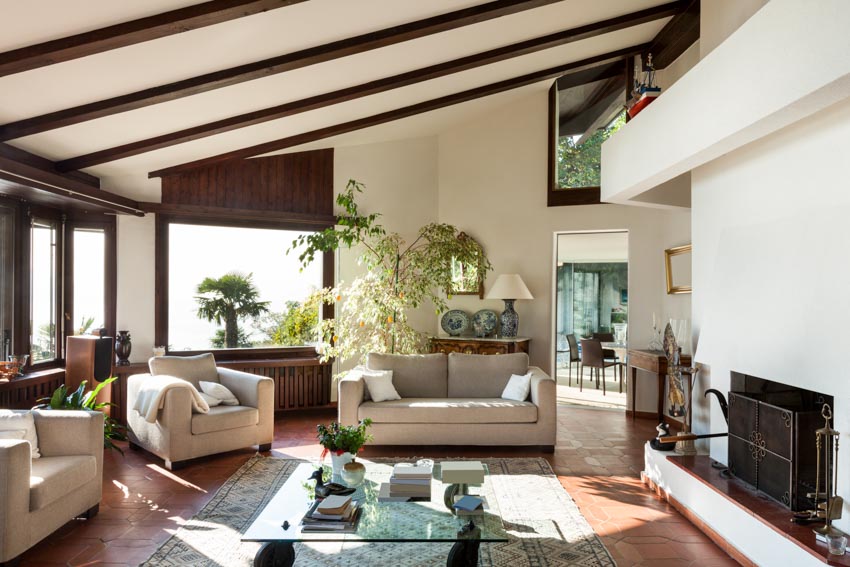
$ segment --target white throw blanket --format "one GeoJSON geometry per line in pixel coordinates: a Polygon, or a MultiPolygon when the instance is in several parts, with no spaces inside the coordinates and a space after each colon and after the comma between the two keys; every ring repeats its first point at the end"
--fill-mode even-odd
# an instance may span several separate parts
{"type": "Polygon", "coordinates": [[[196,389],[190,382],[169,375],[158,375],[145,378],[138,392],[133,409],[143,416],[148,423],[156,423],[158,410],[162,408],[167,392],[172,389],[183,388],[190,390],[192,394],[192,401],[193,411],[204,414],[209,412],[209,406],[196,389]]]}

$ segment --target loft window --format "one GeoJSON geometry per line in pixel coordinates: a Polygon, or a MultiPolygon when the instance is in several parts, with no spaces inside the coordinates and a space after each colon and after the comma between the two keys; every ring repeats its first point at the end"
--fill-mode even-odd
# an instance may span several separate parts
{"type": "Polygon", "coordinates": [[[324,263],[331,259],[320,257],[301,271],[297,251],[285,254],[291,243],[305,231],[269,227],[257,228],[248,226],[182,222],[176,220],[166,224],[167,258],[167,344],[169,352],[179,352],[218,349],[252,349],[309,346],[314,340],[318,311],[304,302],[311,293],[326,286],[324,263]]]}
{"type": "Polygon", "coordinates": [[[589,136],[582,134],[566,134],[559,137],[557,147],[557,190],[564,190],[600,187],[601,183],[601,153],[602,143],[606,140],[625,124],[625,111],[621,111],[613,121],[599,129],[589,136]]]}

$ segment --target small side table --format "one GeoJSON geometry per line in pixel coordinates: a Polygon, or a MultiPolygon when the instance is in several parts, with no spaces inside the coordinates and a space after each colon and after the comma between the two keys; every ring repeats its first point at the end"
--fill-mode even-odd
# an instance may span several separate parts
{"type": "MultiPolygon", "coordinates": [[[[637,390],[636,386],[638,370],[643,370],[655,374],[658,379],[657,410],[657,418],[659,423],[664,421],[664,395],[668,361],[664,352],[645,349],[628,349],[628,365],[629,387],[632,394],[630,409],[633,421],[636,416],[635,406],[637,390]]],[[[691,366],[692,357],[688,355],[681,355],[680,363],[685,366],[691,366]]]]}

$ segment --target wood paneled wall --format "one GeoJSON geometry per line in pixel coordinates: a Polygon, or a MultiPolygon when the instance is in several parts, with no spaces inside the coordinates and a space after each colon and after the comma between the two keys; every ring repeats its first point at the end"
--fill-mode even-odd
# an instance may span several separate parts
{"type": "Polygon", "coordinates": [[[51,370],[34,373],[25,377],[15,379],[10,382],[0,382],[0,409],[29,409],[36,405],[39,399],[52,396],[53,392],[63,384],[65,379],[64,370],[60,369],[51,370]]]}
{"type": "Polygon", "coordinates": [[[163,177],[162,182],[162,204],[288,212],[301,214],[330,215],[333,211],[333,149],[328,149],[228,162],[179,174],[163,177]]]}

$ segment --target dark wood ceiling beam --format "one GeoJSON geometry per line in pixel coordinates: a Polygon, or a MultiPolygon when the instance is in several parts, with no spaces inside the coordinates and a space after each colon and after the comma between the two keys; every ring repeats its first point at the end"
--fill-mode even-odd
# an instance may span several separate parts
{"type": "Polygon", "coordinates": [[[303,2],[305,0],[214,0],[202,3],[50,41],[0,53],[0,76],[10,75],[160,38],[303,2]]]}
{"type": "Polygon", "coordinates": [[[5,143],[0,143],[0,157],[3,157],[27,164],[45,171],[63,175],[65,177],[76,180],[96,188],[100,188],[100,179],[92,175],[83,172],[75,171],[71,171],[64,173],[57,170],[56,163],[45,158],[5,143]]]}
{"type": "Polygon", "coordinates": [[[646,62],[646,56],[651,53],[653,58],[653,63],[656,69],[663,69],[673,62],[700,38],[700,0],[689,0],[688,5],[685,9],[671,19],[656,36],[642,57],[646,62]]]}
{"type": "Polygon", "coordinates": [[[74,157],[57,163],[57,167],[63,171],[81,169],[198,139],[332,105],[437,78],[578,41],[584,40],[675,15],[686,7],[690,0],[680,0],[662,5],[532,39],[366,83],[256,111],[251,112],[174,132],[74,157]]]}
{"type": "Polygon", "coordinates": [[[252,157],[288,148],[416,115],[548,80],[567,74],[562,80],[569,84],[578,85],[597,81],[620,75],[623,70],[621,61],[642,51],[646,45],[638,45],[525,75],[385,112],[371,116],[263,143],[151,172],[148,177],[160,177],[221,162],[252,157]]]}
{"type": "Polygon", "coordinates": [[[558,0],[495,0],[480,5],[404,24],[283,55],[123,95],[6,124],[0,127],[0,141],[22,137],[189,96],[352,55],[481,22],[562,1],[558,0]]]}
{"type": "Polygon", "coordinates": [[[0,175],[5,180],[83,202],[91,203],[121,213],[143,216],[144,213],[137,202],[127,198],[101,189],[97,189],[80,181],[68,178],[60,174],[46,171],[28,163],[25,163],[0,155],[0,175]]]}

